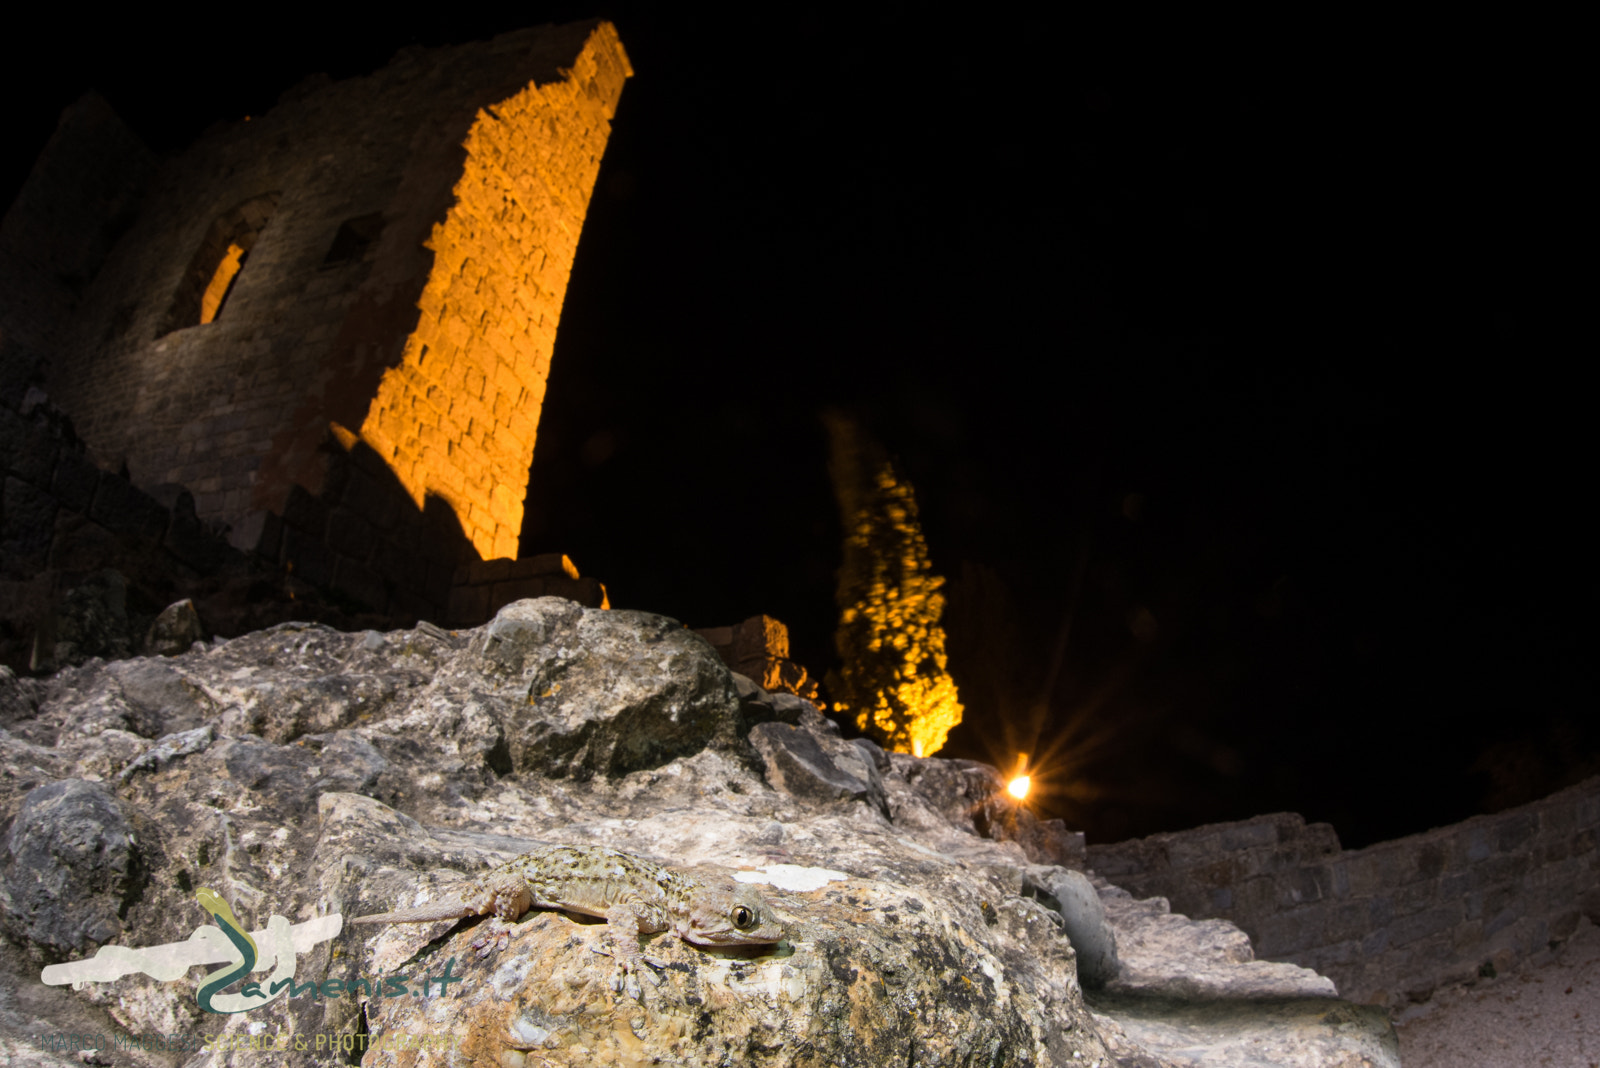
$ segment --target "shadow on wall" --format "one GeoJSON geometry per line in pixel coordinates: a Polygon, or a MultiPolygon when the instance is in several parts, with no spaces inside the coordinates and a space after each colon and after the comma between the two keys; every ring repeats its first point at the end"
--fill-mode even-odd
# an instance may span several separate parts
{"type": "Polygon", "coordinates": [[[18,672],[46,672],[95,657],[116,658],[152,652],[151,626],[165,607],[187,598],[198,613],[201,637],[230,637],[290,620],[320,622],[345,630],[402,628],[424,621],[446,626],[477,626],[512,599],[560,595],[595,608],[607,606],[605,588],[558,554],[522,560],[480,561],[448,504],[430,495],[421,509],[373,450],[336,428],[323,445],[324,489],[316,496],[297,486],[282,517],[265,513],[251,552],[230,545],[228,528],[198,519],[190,491],[170,484],[143,491],[121,474],[99,469],[89,460],[68,419],[34,388],[17,408],[0,402],[0,664],[18,672]]]}

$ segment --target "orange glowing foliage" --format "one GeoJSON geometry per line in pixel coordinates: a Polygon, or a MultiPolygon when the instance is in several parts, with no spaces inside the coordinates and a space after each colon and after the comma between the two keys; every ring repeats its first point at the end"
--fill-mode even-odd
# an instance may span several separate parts
{"type": "Polygon", "coordinates": [[[872,460],[872,476],[865,487],[858,484],[867,452],[854,425],[836,417],[828,420],[834,446],[834,480],[846,521],[846,536],[837,597],[842,610],[836,640],[844,664],[829,686],[841,711],[853,714],[858,728],[877,737],[886,748],[922,756],[938,752],[964,713],[955,683],[948,670],[944,631],[939,622],[946,602],[939,590],[945,579],[932,573],[926,542],[921,532],[913,490],[886,460],[872,460]]]}

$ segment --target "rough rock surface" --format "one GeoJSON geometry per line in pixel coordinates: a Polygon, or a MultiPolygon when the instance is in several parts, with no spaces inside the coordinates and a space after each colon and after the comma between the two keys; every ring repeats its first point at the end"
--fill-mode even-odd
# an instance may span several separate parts
{"type": "Polygon", "coordinates": [[[1384,1010],[1339,1000],[1332,981],[1297,965],[1255,960],[1247,935],[1231,924],[1217,920],[1194,921],[1171,912],[1165,899],[1134,900],[1128,893],[1099,880],[1098,886],[1110,920],[1119,934],[1119,974],[1089,997],[1100,1027],[1115,1052],[1126,1059],[1130,1047],[1160,1057],[1162,1063],[1189,1068],[1215,1065],[1288,1066],[1295,1068],[1371,1068],[1400,1065],[1397,1038],[1384,1010]]]}
{"type": "MultiPolygon", "coordinates": [[[[328,1063],[332,1040],[347,1063],[363,1063],[634,1064],[977,1064],[1174,1065],[1209,1040],[1218,1064],[1381,1063],[1381,1028],[1303,970],[1248,963],[1248,941],[1224,923],[1194,924],[1098,887],[1122,966],[1086,1004],[1064,913],[1085,911],[1054,896],[1081,881],[1048,859],[1081,853],[1081,839],[1005,806],[985,765],[907,757],[846,739],[807,703],[730,675],[707,643],[669,619],[546,598],[509,605],[483,629],[342,633],[314,624],[287,624],[169,657],[82,665],[41,680],[0,675],[0,822],[7,844],[0,994],[0,1044],[43,1065],[69,1061],[28,1047],[60,1029],[115,1035],[220,1035],[232,1043],[283,1042],[276,1063],[328,1063]],[[195,898],[201,886],[217,891],[247,929],[411,907],[452,896],[467,879],[537,843],[608,845],[696,871],[707,880],[761,881],[787,932],[779,945],[711,950],[652,935],[645,951],[666,964],[637,998],[611,991],[599,924],[540,910],[513,924],[502,947],[482,920],[345,929],[297,955],[298,995],[235,1016],[203,1014],[195,994],[211,963],[174,982],[137,974],[75,988],[42,986],[38,966],[80,958],[104,939],[139,947],[183,941],[210,920],[195,898]],[[1293,1055],[1276,1063],[1249,1059],[1215,1035],[1230,1011],[1293,1055]],[[399,976],[428,996],[394,996],[344,981],[399,976]],[[71,807],[70,819],[40,821],[51,805],[71,807]],[[57,913],[29,903],[53,891],[57,913]],[[77,925],[54,931],[41,914],[77,925]]],[[[259,1063],[260,1048],[208,1054],[116,1053],[117,1063],[259,1063]]]]}

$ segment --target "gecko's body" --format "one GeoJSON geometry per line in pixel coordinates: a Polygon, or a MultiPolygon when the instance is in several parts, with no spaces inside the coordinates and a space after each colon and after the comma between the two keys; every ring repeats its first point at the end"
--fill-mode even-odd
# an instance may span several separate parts
{"type": "Polygon", "coordinates": [[[640,958],[639,936],[671,930],[684,941],[713,946],[775,943],[783,934],[769,906],[751,885],[728,890],[707,886],[686,873],[607,847],[543,846],[514,859],[478,878],[458,901],[356,918],[351,923],[390,923],[423,922],[492,914],[504,922],[514,921],[532,909],[558,909],[607,919],[617,960],[625,972],[632,972],[640,958]]]}

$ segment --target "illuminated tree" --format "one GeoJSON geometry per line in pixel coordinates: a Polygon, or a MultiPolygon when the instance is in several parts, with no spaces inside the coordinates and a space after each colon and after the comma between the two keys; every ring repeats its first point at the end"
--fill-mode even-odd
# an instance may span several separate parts
{"type": "Polygon", "coordinates": [[[835,642],[844,665],[826,681],[838,709],[854,716],[857,727],[893,750],[928,756],[940,749],[963,714],[956,686],[947,668],[944,631],[939,622],[946,602],[939,590],[945,579],[933,574],[912,488],[875,443],[869,442],[850,418],[832,411],[824,416],[830,439],[830,469],[844,529],[843,562],[839,571],[836,597],[841,613],[835,642]]]}

